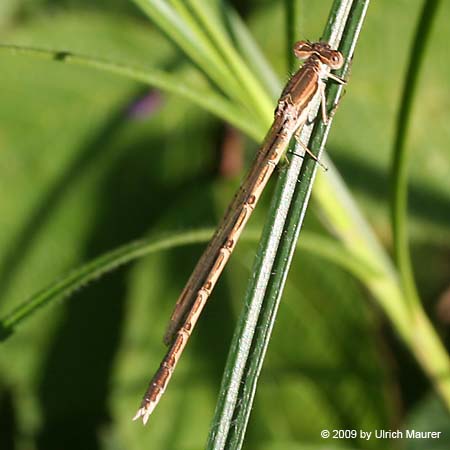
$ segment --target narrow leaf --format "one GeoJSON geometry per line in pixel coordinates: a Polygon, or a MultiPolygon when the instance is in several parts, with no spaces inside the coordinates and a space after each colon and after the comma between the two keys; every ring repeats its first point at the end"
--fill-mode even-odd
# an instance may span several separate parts
{"type": "Polygon", "coordinates": [[[240,16],[236,12],[228,3],[223,3],[223,9],[225,24],[233,44],[237,48],[248,65],[260,79],[262,84],[269,94],[272,100],[275,101],[279,95],[282,87],[278,78],[240,16]]]}
{"type": "Polygon", "coordinates": [[[406,144],[407,134],[412,113],[413,103],[417,90],[418,79],[423,63],[426,48],[439,4],[439,0],[425,0],[420,14],[413,44],[411,50],[404,83],[403,91],[397,118],[396,132],[393,149],[392,174],[393,186],[391,200],[391,217],[395,257],[401,278],[403,288],[408,301],[418,304],[420,301],[415,282],[408,242],[407,217],[408,189],[408,169],[409,153],[406,144]]]}
{"type": "Polygon", "coordinates": [[[257,140],[264,132],[263,127],[256,124],[242,108],[238,107],[212,89],[202,88],[185,82],[175,75],[155,69],[144,69],[113,61],[80,54],[65,50],[52,50],[48,49],[4,44],[0,44],[0,50],[9,54],[36,57],[63,63],[79,65],[98,69],[135,80],[187,99],[236,127],[257,140]]]}
{"type": "MultiPolygon", "coordinates": [[[[208,449],[238,449],[242,448],[244,438],[255,393],[257,381],[262,365],[282,292],[310,194],[317,165],[310,157],[302,164],[300,158],[293,158],[287,171],[280,178],[276,188],[270,214],[255,260],[253,272],[247,291],[244,308],[234,334],[224,374],[219,398],[208,441],[208,449]]],[[[325,38],[334,46],[340,41],[353,1],[335,1],[325,33],[325,38]]],[[[325,140],[325,135],[321,143],[311,141],[313,146],[309,148],[318,154],[325,140]]],[[[302,131],[302,139],[308,139],[313,128],[306,125],[302,131]]],[[[319,103],[312,108],[317,116],[319,103]]],[[[352,20],[362,21],[361,17],[354,16],[352,20]]]]}
{"type": "Polygon", "coordinates": [[[261,117],[271,116],[273,110],[273,106],[271,100],[262,87],[259,78],[255,77],[234,47],[223,27],[222,23],[214,12],[210,4],[199,0],[187,0],[199,21],[207,32],[209,37],[232,72],[241,85],[246,95],[250,100],[252,108],[261,117]]]}
{"type": "MultiPolygon", "coordinates": [[[[92,282],[124,265],[154,253],[183,246],[207,242],[213,234],[214,229],[198,229],[181,233],[167,234],[138,241],[125,245],[104,254],[55,281],[34,294],[0,319],[0,341],[5,339],[11,335],[14,329],[24,321],[32,316],[41,308],[61,299],[68,299],[72,295],[92,282]]],[[[315,253],[319,256],[341,266],[363,280],[372,273],[372,268],[359,261],[355,261],[342,247],[334,241],[314,233],[308,233],[308,237],[301,246],[304,250],[315,253]]],[[[247,230],[242,239],[255,242],[259,240],[259,232],[247,230]]]]}
{"type": "Polygon", "coordinates": [[[245,92],[224,63],[219,54],[215,52],[213,46],[209,45],[207,41],[203,39],[204,33],[194,32],[191,28],[193,24],[192,22],[187,23],[178,15],[168,2],[161,0],[133,0],[160,29],[178,46],[179,46],[195,65],[206,74],[211,81],[222,91],[238,103],[245,107],[245,92]]]}

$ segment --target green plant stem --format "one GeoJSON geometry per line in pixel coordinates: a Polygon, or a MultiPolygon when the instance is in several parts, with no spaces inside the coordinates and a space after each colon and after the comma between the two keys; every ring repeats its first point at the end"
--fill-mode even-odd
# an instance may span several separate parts
{"type": "Polygon", "coordinates": [[[251,99],[252,104],[259,116],[264,117],[272,115],[273,109],[273,105],[270,98],[262,87],[260,80],[251,72],[248,65],[243,61],[223,29],[222,24],[218,19],[212,10],[212,5],[207,2],[196,0],[187,0],[201,24],[207,32],[212,42],[216,47],[230,69],[234,76],[239,82],[242,87],[242,91],[251,99]]]}
{"type": "Polygon", "coordinates": [[[231,74],[218,53],[214,51],[214,47],[204,38],[204,33],[195,27],[193,22],[187,23],[176,13],[168,2],[163,0],[132,0],[164,33],[168,38],[181,48],[196,66],[202,70],[217,87],[238,102],[242,102],[241,90],[239,85],[231,74]]]}
{"type": "Polygon", "coordinates": [[[277,99],[282,88],[281,84],[273,69],[267,61],[261,51],[242,19],[228,3],[222,3],[223,16],[225,21],[225,26],[230,34],[230,38],[233,42],[246,62],[258,76],[273,102],[277,99]]]}
{"type": "MultiPolygon", "coordinates": [[[[408,191],[408,165],[410,154],[407,150],[406,140],[411,119],[413,104],[417,89],[419,75],[423,64],[425,53],[436,12],[439,5],[439,0],[425,0],[423,5],[410,54],[397,120],[397,124],[393,150],[392,175],[393,184],[391,202],[391,216],[393,235],[395,259],[398,267],[404,298],[405,311],[403,313],[407,323],[397,314],[390,316],[397,329],[412,350],[420,364],[431,380],[445,402],[446,406],[450,410],[450,363],[448,355],[431,323],[423,309],[415,282],[408,240],[407,217],[408,191]]],[[[389,309],[392,304],[392,299],[387,297],[381,289],[377,294],[378,298],[382,300],[389,315],[389,309]]]]}
{"type": "MultiPolygon", "coordinates": [[[[236,328],[227,361],[215,414],[211,428],[207,448],[211,450],[228,449],[238,449],[242,447],[259,376],[292,257],[310,195],[312,184],[317,166],[314,160],[307,157],[302,165],[301,159],[293,157],[288,169],[282,176],[277,184],[267,223],[256,256],[252,276],[247,291],[243,309],[236,328]]],[[[325,33],[325,37],[333,46],[339,42],[353,1],[335,1],[325,33]]],[[[303,145],[307,145],[312,130],[312,126],[305,126],[302,130],[303,145]]],[[[318,155],[326,137],[323,129],[324,135],[320,146],[310,147],[313,153],[318,155]]],[[[320,100],[312,108],[311,118],[317,116],[320,100]]],[[[355,13],[353,20],[359,20],[355,13]]],[[[364,16],[365,8],[360,12],[364,16]]]]}
{"type": "MultiPolygon", "coordinates": [[[[171,234],[166,234],[130,243],[104,254],[57,280],[33,295],[28,299],[0,318],[0,340],[4,340],[11,335],[13,331],[39,309],[61,299],[68,299],[71,295],[91,282],[111,272],[124,265],[154,253],[183,246],[208,242],[215,231],[212,229],[200,229],[171,234]]],[[[315,254],[344,268],[363,281],[372,273],[373,269],[362,261],[357,261],[339,244],[328,238],[309,232],[306,239],[302,243],[301,248],[315,254]]],[[[241,240],[255,242],[259,241],[259,232],[255,230],[246,230],[241,240]]]]}
{"type": "MultiPolygon", "coordinates": [[[[323,215],[329,218],[333,217],[331,224],[334,232],[350,254],[354,255],[361,261],[371,261],[372,267],[376,269],[364,280],[364,284],[392,323],[394,329],[413,354],[440,394],[450,411],[450,362],[446,351],[420,303],[410,304],[406,299],[398,278],[397,272],[373,232],[365,221],[348,190],[342,182],[337,172],[330,169],[326,174],[320,174],[317,178],[315,189],[316,199],[320,205],[323,215]]],[[[330,168],[330,161],[325,162],[330,168]]]]}
{"type": "MultiPolygon", "coordinates": [[[[253,107],[260,104],[254,102],[253,98],[234,75],[225,62],[223,57],[211,41],[205,30],[200,27],[184,6],[184,2],[174,1],[178,3],[183,12],[181,17],[166,0],[132,0],[163,32],[167,37],[183,50],[190,59],[216,86],[218,90],[223,92],[253,116],[254,120],[258,121],[262,116],[256,112],[260,112],[253,107]]],[[[263,127],[267,129],[267,124],[263,122],[263,127]]]]}
{"type": "Polygon", "coordinates": [[[296,60],[295,56],[292,51],[293,45],[296,40],[300,30],[299,22],[300,14],[300,0],[284,0],[284,7],[286,28],[286,45],[287,65],[287,69],[288,73],[292,73],[295,69],[296,64],[296,60]]]}
{"type": "Polygon", "coordinates": [[[432,382],[436,390],[444,401],[448,410],[450,410],[450,363],[448,353],[441,343],[440,339],[431,323],[421,305],[417,304],[412,309],[410,326],[414,327],[411,335],[411,346],[418,361],[432,382]]]}
{"type": "MultiPolygon", "coordinates": [[[[330,170],[325,174],[320,174],[317,180],[314,192],[323,214],[329,220],[329,225],[350,253],[365,261],[370,261],[375,265],[376,269],[372,277],[365,279],[365,285],[392,323],[394,328],[416,358],[433,383],[450,411],[450,361],[448,355],[437,334],[424,311],[420,301],[412,301],[407,298],[395,269],[375,235],[368,225],[336,170],[330,170]]],[[[329,161],[325,159],[325,164],[332,167],[329,161]]]]}
{"type": "Polygon", "coordinates": [[[38,309],[52,301],[70,296],[72,293],[85,286],[90,282],[106,274],[131,261],[154,252],[178,246],[203,242],[210,238],[211,230],[199,230],[180,235],[170,236],[142,241],[136,241],[104,254],[65,276],[53,282],[47,287],[36,293],[29,299],[4,316],[0,321],[1,328],[9,333],[22,322],[29,317],[38,309]]]}
{"type": "MultiPolygon", "coordinates": [[[[222,51],[224,47],[232,47],[224,42],[226,38],[220,30],[220,26],[210,8],[205,3],[202,9],[190,1],[182,0],[170,0],[170,3],[174,10],[188,27],[196,36],[198,42],[198,46],[202,46],[208,49],[208,54],[213,55],[213,60],[207,65],[208,69],[212,64],[216,64],[220,69],[223,75],[226,71],[226,76],[232,80],[234,86],[233,91],[228,91],[222,86],[221,77],[213,76],[210,69],[204,71],[209,77],[221,90],[223,89],[252,114],[256,120],[262,116],[258,112],[265,116],[260,99],[256,98],[248,89],[242,89],[242,79],[241,74],[247,71],[247,67],[241,63],[237,71],[230,63],[227,52],[222,51]],[[211,34],[211,26],[215,32],[211,34]]],[[[145,0],[154,10],[151,16],[154,21],[161,21],[158,17],[161,13],[160,9],[155,7],[154,0],[145,0]]],[[[177,32],[176,27],[170,27],[166,29],[166,34],[177,43],[177,32]]],[[[259,81],[255,79],[255,80],[259,87],[259,81]]]]}
{"type": "Polygon", "coordinates": [[[408,193],[408,165],[410,152],[407,151],[406,140],[412,113],[413,103],[417,90],[418,79],[425,55],[425,51],[429,38],[434,18],[439,4],[439,0],[425,0],[423,6],[415,34],[415,39],[411,49],[397,120],[397,124],[393,150],[392,173],[393,186],[391,200],[391,217],[395,258],[400,275],[403,290],[409,303],[416,305],[420,303],[420,299],[414,277],[408,239],[407,215],[408,193]]]}
{"type": "Polygon", "coordinates": [[[209,89],[201,89],[195,86],[184,83],[179,77],[156,69],[144,69],[113,61],[67,51],[52,50],[41,48],[4,44],[0,44],[0,51],[13,55],[17,54],[64,63],[78,65],[93,68],[131,79],[160,89],[172,94],[185,98],[242,130],[257,141],[265,131],[264,125],[258,126],[242,108],[231,102],[223,96],[209,89]]]}

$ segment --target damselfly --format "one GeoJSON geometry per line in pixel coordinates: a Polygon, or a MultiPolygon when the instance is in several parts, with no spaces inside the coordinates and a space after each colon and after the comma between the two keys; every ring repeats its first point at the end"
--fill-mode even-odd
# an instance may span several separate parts
{"type": "MultiPolygon", "coordinates": [[[[329,73],[330,70],[342,68],[344,60],[342,54],[325,43],[312,43],[305,41],[298,41],[294,47],[295,56],[305,62],[289,81],[283,91],[278,102],[273,123],[262,144],[250,169],[223,218],[218,228],[196,266],[178,300],[170,320],[164,340],[169,349],[156,373],[153,377],[145,394],[141,405],[133,420],[141,417],[145,425],[164,392],[195,325],[206,303],[264,189],[274,169],[287,149],[292,138],[298,134],[306,122],[310,108],[316,96],[320,94],[323,120],[327,122],[325,91],[325,81],[329,78],[343,84],[340,78],[329,73]]],[[[313,156],[305,146],[304,150],[313,156]]]]}

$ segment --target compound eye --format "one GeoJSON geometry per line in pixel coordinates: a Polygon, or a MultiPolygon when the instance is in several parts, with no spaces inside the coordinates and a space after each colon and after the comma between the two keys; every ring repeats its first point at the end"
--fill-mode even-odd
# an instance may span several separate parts
{"type": "Polygon", "coordinates": [[[331,64],[332,68],[337,69],[343,66],[343,58],[341,54],[339,53],[334,53],[332,57],[331,58],[331,64]]]}
{"type": "Polygon", "coordinates": [[[295,43],[294,48],[294,52],[295,56],[301,60],[304,60],[308,58],[311,54],[313,50],[312,49],[311,43],[307,41],[299,41],[295,43]]]}

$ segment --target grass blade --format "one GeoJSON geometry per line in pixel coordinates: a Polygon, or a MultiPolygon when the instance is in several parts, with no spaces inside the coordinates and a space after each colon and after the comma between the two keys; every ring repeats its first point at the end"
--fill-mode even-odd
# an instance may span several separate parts
{"type": "MultiPolygon", "coordinates": [[[[20,324],[32,316],[41,308],[61,299],[67,300],[72,295],[90,283],[126,264],[154,253],[183,246],[208,242],[214,232],[214,229],[199,229],[179,233],[167,234],[130,243],[104,254],[64,276],[54,281],[49,285],[34,294],[0,319],[0,340],[6,340],[20,324]]],[[[307,239],[302,242],[302,249],[311,252],[344,268],[362,280],[372,273],[373,269],[361,261],[357,261],[337,243],[332,240],[310,232],[307,239]]],[[[241,240],[257,242],[260,235],[257,230],[247,230],[241,240]]]]}
{"type": "MultiPolygon", "coordinates": [[[[211,429],[207,448],[217,450],[225,448],[234,450],[242,447],[256,388],[257,381],[270,337],[279,302],[308,201],[317,164],[311,159],[306,159],[304,165],[295,157],[277,185],[271,210],[255,260],[252,277],[248,286],[244,307],[234,334],[227,362],[215,415],[211,429]],[[297,222],[293,228],[291,221],[297,222]],[[300,171],[300,182],[298,176],[300,171]]],[[[339,42],[353,1],[336,1],[333,6],[331,17],[326,28],[325,36],[333,46],[339,42]]],[[[302,141],[307,145],[312,129],[306,126],[302,132],[302,141]]],[[[317,142],[313,141],[312,151],[318,154],[323,143],[317,147],[317,142]]],[[[359,18],[354,14],[351,20],[358,21],[364,16],[365,8],[359,18]]],[[[319,102],[313,114],[317,115],[319,102]]]]}
{"type": "Polygon", "coordinates": [[[287,65],[287,69],[288,73],[292,73],[294,71],[296,64],[296,60],[295,56],[292,51],[293,46],[297,38],[300,27],[299,23],[300,13],[300,0],[284,0],[284,5],[286,29],[286,45],[287,65]]]}
{"type": "MultiPolygon", "coordinates": [[[[319,176],[316,182],[314,193],[324,215],[334,231],[348,251],[364,261],[369,261],[376,266],[376,275],[365,280],[365,285],[375,300],[390,320],[394,329],[408,347],[432,382],[450,411],[450,362],[448,354],[439,337],[419,302],[408,302],[402,290],[397,272],[390,259],[367,223],[337,171],[329,170],[325,176],[319,176]]],[[[363,2],[357,1],[356,8],[364,7],[363,2]]],[[[344,36],[342,46],[346,45],[344,36]]],[[[332,167],[330,163],[326,161],[327,166],[332,167]]]]}
{"type": "Polygon", "coordinates": [[[209,42],[203,30],[199,30],[194,26],[195,22],[191,21],[187,22],[165,1],[161,0],[131,0],[149,17],[189,58],[217,87],[221,91],[225,92],[228,96],[244,107],[248,107],[245,101],[246,93],[230,71],[220,56],[209,42]]]}
{"type": "Polygon", "coordinates": [[[212,42],[216,47],[233,74],[242,86],[244,91],[251,102],[252,108],[256,111],[258,116],[264,117],[272,115],[273,106],[271,100],[262,87],[259,78],[255,77],[236,50],[225,31],[222,23],[217,16],[209,3],[197,0],[187,0],[197,18],[208,34],[212,42]]]}
{"type": "Polygon", "coordinates": [[[393,184],[391,202],[391,217],[395,257],[405,295],[409,302],[416,304],[421,303],[415,282],[408,241],[407,218],[408,188],[408,166],[409,154],[407,150],[406,141],[415,96],[417,89],[418,79],[423,63],[425,52],[433,22],[440,0],[425,0],[420,16],[409,58],[400,105],[397,118],[396,132],[393,149],[392,172],[393,184]]]}
{"type": "Polygon", "coordinates": [[[212,89],[203,88],[183,82],[179,77],[156,69],[144,69],[109,60],[76,53],[65,50],[59,50],[4,44],[0,44],[0,51],[13,55],[17,54],[45,59],[63,63],[79,65],[94,68],[142,82],[167,92],[187,99],[236,127],[255,139],[259,139],[264,133],[264,127],[256,125],[254,119],[249,117],[248,113],[212,89]]]}
{"type": "Polygon", "coordinates": [[[199,230],[179,235],[134,242],[118,248],[101,256],[54,282],[47,287],[36,293],[3,317],[0,321],[0,340],[3,340],[11,334],[13,329],[36,312],[40,308],[55,300],[66,298],[92,281],[108,273],[129,262],[152,253],[182,245],[192,244],[205,241],[210,238],[212,230],[199,230]]]}
{"type": "Polygon", "coordinates": [[[236,12],[228,3],[224,3],[222,8],[225,24],[224,26],[228,29],[228,33],[234,44],[253,71],[260,79],[264,87],[269,94],[272,100],[276,100],[280,92],[282,87],[278,78],[241,18],[236,12]]]}

